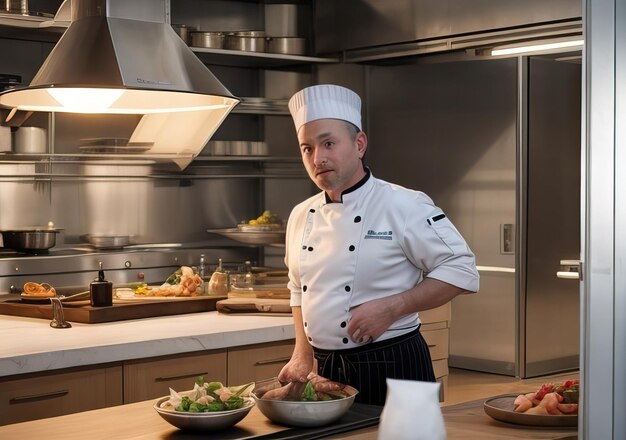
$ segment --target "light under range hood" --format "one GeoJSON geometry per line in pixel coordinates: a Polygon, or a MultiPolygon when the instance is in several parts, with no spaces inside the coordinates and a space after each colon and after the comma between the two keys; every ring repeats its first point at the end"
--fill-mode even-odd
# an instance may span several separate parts
{"type": "Polygon", "coordinates": [[[197,155],[239,100],[228,91],[178,36],[166,21],[165,0],[71,0],[71,23],[28,87],[9,90],[0,94],[0,105],[14,110],[31,111],[112,114],[144,114],[129,141],[153,146],[144,154],[176,154],[192,158],[197,155]]]}

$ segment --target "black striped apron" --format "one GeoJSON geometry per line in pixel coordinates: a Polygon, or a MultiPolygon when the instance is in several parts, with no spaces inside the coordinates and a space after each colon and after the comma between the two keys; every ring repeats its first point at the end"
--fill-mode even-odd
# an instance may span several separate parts
{"type": "Polygon", "coordinates": [[[350,385],[359,391],[355,401],[361,403],[377,405],[384,405],[387,390],[386,378],[435,382],[435,378],[430,354],[427,344],[419,331],[419,327],[415,330],[394,338],[349,349],[332,351],[319,349],[314,347],[314,355],[318,362],[318,374],[331,380],[350,385]]]}

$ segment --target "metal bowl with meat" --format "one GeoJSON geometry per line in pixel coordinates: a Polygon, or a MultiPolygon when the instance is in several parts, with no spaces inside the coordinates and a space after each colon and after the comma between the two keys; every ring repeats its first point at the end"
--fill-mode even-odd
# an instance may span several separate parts
{"type": "Polygon", "coordinates": [[[299,427],[316,427],[330,424],[338,420],[348,412],[354,401],[358,392],[355,388],[347,385],[336,384],[318,376],[312,378],[310,374],[308,383],[292,382],[284,385],[275,378],[257,382],[251,395],[260,411],[270,420],[283,425],[299,427]],[[318,400],[303,400],[303,394],[311,394],[316,388],[325,391],[315,392],[318,400]],[[332,391],[328,388],[337,388],[332,391]]]}

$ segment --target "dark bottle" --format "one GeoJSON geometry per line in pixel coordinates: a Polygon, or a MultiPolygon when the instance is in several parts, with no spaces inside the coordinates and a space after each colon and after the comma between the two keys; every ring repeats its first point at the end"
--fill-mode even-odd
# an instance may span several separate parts
{"type": "Polygon", "coordinates": [[[102,261],[99,264],[98,278],[90,283],[90,298],[91,306],[96,307],[112,306],[112,282],[106,281],[102,265],[102,261]]]}

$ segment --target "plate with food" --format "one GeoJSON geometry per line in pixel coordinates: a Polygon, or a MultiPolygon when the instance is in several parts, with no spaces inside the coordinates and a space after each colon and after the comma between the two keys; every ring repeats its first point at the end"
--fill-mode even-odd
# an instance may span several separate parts
{"type": "Polygon", "coordinates": [[[164,284],[151,286],[146,283],[132,283],[128,288],[119,288],[115,289],[114,299],[124,301],[149,301],[190,299],[197,298],[201,294],[203,281],[199,274],[195,273],[193,269],[187,266],[181,266],[165,280],[164,284]]]}
{"type": "Polygon", "coordinates": [[[47,283],[26,282],[23,287],[20,297],[23,302],[32,303],[50,303],[50,298],[53,298],[57,296],[56,289],[47,283]]]}
{"type": "Polygon", "coordinates": [[[310,372],[306,382],[298,382],[282,383],[276,378],[258,382],[251,394],[261,412],[270,420],[283,425],[301,427],[314,427],[328,425],[339,419],[347,413],[353,404],[358,391],[353,387],[335,382],[310,372]]]}
{"type": "Polygon", "coordinates": [[[196,381],[192,390],[177,392],[170,388],[170,395],[158,399],[153,406],[162,418],[174,426],[182,430],[201,432],[217,431],[232,427],[243,419],[256,404],[250,396],[250,392],[254,387],[254,382],[243,385],[226,387],[219,381],[205,382],[201,376],[196,381]]]}
{"type": "Polygon", "coordinates": [[[487,400],[483,405],[485,413],[496,420],[515,424],[533,426],[569,426],[574,427],[578,425],[578,402],[579,380],[567,380],[560,384],[543,384],[537,391],[521,394],[508,394],[494,397],[487,400]]]}
{"type": "Polygon", "coordinates": [[[257,245],[263,245],[284,246],[285,240],[285,227],[281,218],[269,210],[265,210],[261,215],[253,219],[243,221],[233,228],[219,229],[208,229],[207,232],[219,234],[227,238],[243,243],[257,245]]]}
{"type": "MultiPolygon", "coordinates": [[[[131,302],[162,302],[188,300],[195,300],[201,297],[199,296],[178,296],[172,295],[170,296],[142,295],[135,294],[131,288],[118,288],[114,290],[113,300],[118,303],[131,302]]],[[[151,289],[159,289],[161,286],[146,286],[151,289]]]]}

